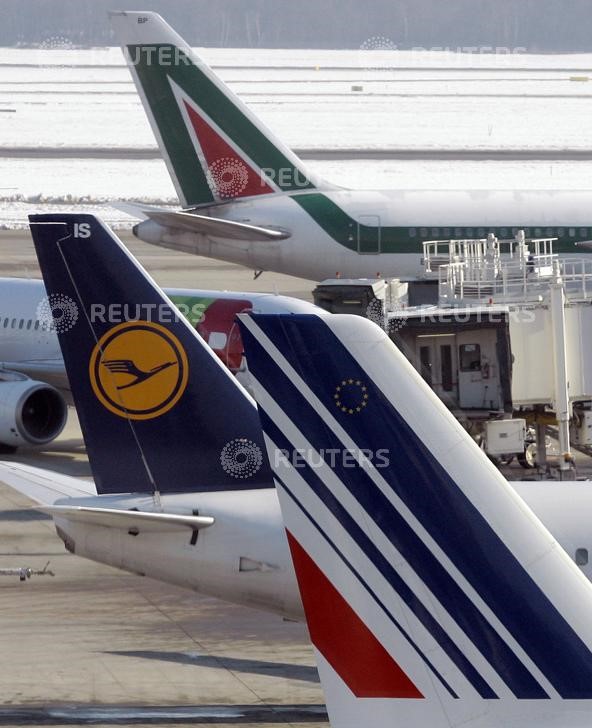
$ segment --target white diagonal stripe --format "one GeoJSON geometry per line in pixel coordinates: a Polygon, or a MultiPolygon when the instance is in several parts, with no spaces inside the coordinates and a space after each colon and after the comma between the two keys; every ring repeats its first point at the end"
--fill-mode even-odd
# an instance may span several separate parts
{"type": "MultiPolygon", "coordinates": [[[[412,512],[383,478],[377,470],[372,468],[368,470],[368,474],[376,485],[427,547],[500,636],[550,697],[559,697],[556,691],[542,672],[455,565],[422,525],[412,512]]],[[[301,395],[323,419],[346,448],[356,453],[360,452],[358,445],[302,379],[280,351],[254,321],[251,317],[245,316],[242,321],[271,358],[298,390],[301,395]]],[[[358,463],[363,459],[358,455],[358,463]]]]}
{"type": "MultiPolygon", "coordinates": [[[[297,496],[309,514],[313,514],[325,532],[349,554],[352,564],[393,615],[404,612],[410,633],[444,676],[452,674],[455,678],[449,678],[462,694],[473,693],[474,689],[436,640],[408,606],[404,604],[399,596],[387,580],[311,488],[298,471],[287,462],[277,461],[273,468],[277,474],[297,496]],[[436,660],[436,655],[443,659],[436,660]]],[[[315,470],[327,488],[356,522],[362,524],[366,534],[371,529],[372,539],[416,597],[457,647],[499,697],[512,697],[513,693],[409,564],[359,504],[331,469],[325,464],[315,470]]],[[[310,451],[314,449],[257,381],[260,405],[295,448],[310,451]]],[[[387,634],[390,625],[382,614],[382,622],[387,634]]],[[[269,449],[270,462],[274,462],[275,453],[269,449]]],[[[323,556],[315,553],[315,561],[323,556]]],[[[324,573],[334,574],[334,569],[324,573]]],[[[348,591],[347,587],[342,585],[342,590],[348,591]]],[[[266,433],[266,442],[271,440],[266,433]]]]}

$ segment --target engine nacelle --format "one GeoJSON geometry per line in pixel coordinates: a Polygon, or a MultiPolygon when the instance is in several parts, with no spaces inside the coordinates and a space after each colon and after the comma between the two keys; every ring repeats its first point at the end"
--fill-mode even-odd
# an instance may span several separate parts
{"type": "Polygon", "coordinates": [[[50,385],[29,379],[0,380],[0,443],[12,447],[18,447],[24,445],[43,445],[53,441],[62,431],[67,421],[67,405],[61,393],[50,385]]]}

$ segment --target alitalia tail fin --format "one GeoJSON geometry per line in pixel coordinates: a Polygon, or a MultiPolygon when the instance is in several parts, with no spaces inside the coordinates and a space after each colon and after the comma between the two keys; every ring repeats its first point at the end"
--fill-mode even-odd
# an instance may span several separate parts
{"type": "Polygon", "coordinates": [[[146,112],[183,206],[187,207],[280,192],[315,188],[301,161],[280,141],[265,126],[165,21],[156,12],[111,12],[111,22],[122,48],[146,112]]]}
{"type": "Polygon", "coordinates": [[[584,726],[592,722],[592,586],[381,329],[358,316],[241,315],[242,334],[306,615],[333,728],[447,727],[584,726]]]}

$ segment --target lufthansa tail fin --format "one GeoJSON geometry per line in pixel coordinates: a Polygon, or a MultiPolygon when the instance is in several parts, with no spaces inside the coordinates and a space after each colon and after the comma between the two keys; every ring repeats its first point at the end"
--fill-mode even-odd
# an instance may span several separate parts
{"type": "Polygon", "coordinates": [[[110,14],[111,22],[126,59],[152,128],[183,206],[188,207],[280,192],[300,191],[316,188],[301,161],[280,141],[268,129],[164,20],[155,12],[115,11],[110,14]]]}
{"type": "Polygon", "coordinates": [[[510,726],[583,726],[592,721],[592,586],[380,328],[356,316],[241,315],[242,333],[298,580],[333,728],[384,728],[403,726],[506,728],[510,726]]]}
{"type": "Polygon", "coordinates": [[[43,214],[28,217],[47,293],[37,310],[42,325],[56,329],[78,413],[98,493],[137,492],[189,492],[269,487],[271,475],[263,450],[262,437],[255,404],[174,305],[106,226],[92,215],[43,214]]]}

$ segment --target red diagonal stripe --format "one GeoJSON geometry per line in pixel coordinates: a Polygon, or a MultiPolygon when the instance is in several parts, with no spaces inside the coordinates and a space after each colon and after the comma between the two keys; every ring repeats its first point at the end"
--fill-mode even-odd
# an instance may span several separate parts
{"type": "Polygon", "coordinates": [[[293,536],[287,531],[288,539],[312,642],[357,698],[396,698],[419,699],[424,697],[417,688],[308,555],[293,536]]]}
{"type": "Polygon", "coordinates": [[[217,191],[220,197],[227,198],[233,198],[272,193],[273,189],[265,182],[261,175],[252,168],[200,115],[191,105],[184,101],[189,118],[196,134],[209,169],[216,171],[221,171],[228,166],[224,161],[231,160],[237,163],[244,172],[244,176],[235,176],[236,185],[226,190],[220,186],[217,191]]]}

